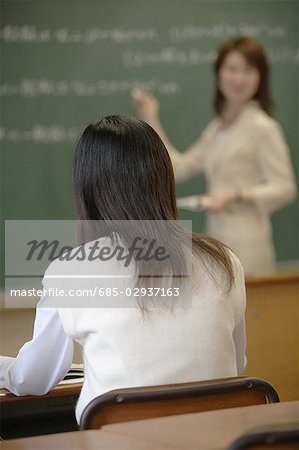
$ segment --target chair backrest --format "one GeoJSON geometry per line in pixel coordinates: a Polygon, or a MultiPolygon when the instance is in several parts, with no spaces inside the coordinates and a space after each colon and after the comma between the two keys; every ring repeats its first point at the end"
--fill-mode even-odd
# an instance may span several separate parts
{"type": "Polygon", "coordinates": [[[142,419],[213,410],[276,402],[279,402],[279,397],[274,387],[266,381],[258,378],[235,377],[225,379],[167,385],[112,390],[95,398],[87,405],[82,414],[80,422],[80,430],[89,429],[97,429],[106,424],[116,423],[142,419]]]}
{"type": "Polygon", "coordinates": [[[230,444],[227,450],[284,450],[299,449],[299,424],[286,424],[282,425],[276,425],[267,427],[263,427],[263,429],[254,429],[241,436],[230,444]]]}

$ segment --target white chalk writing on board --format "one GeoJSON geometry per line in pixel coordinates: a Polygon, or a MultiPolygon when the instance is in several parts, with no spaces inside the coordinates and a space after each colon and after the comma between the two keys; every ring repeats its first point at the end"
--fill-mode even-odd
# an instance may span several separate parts
{"type": "Polygon", "coordinates": [[[202,25],[203,24],[195,25],[183,25],[170,27],[169,32],[169,38],[171,42],[184,42],[200,40],[205,38],[214,39],[225,39],[232,36],[241,35],[250,35],[257,38],[261,38],[263,36],[273,38],[282,39],[287,37],[287,30],[281,26],[271,26],[263,24],[250,24],[242,23],[235,25],[224,23],[216,23],[218,24],[202,25]]]}
{"type": "Polygon", "coordinates": [[[63,126],[54,124],[52,125],[48,125],[34,124],[31,129],[27,130],[20,130],[15,128],[7,129],[3,127],[0,128],[0,140],[14,143],[28,141],[32,141],[36,143],[40,143],[44,144],[64,142],[70,142],[74,143],[80,133],[80,129],[77,127],[71,127],[67,128],[63,126]]]}
{"type": "Polygon", "coordinates": [[[283,48],[275,50],[267,49],[266,48],[267,54],[271,62],[285,63],[289,63],[298,64],[299,62],[299,49],[294,49],[286,47],[283,48]]]}
{"type": "Polygon", "coordinates": [[[115,44],[120,44],[132,42],[154,41],[159,39],[159,32],[154,28],[145,29],[141,28],[115,28],[109,29],[97,28],[93,28],[85,30],[74,30],[67,27],[54,30],[44,29],[39,29],[34,25],[27,24],[19,26],[18,25],[6,24],[0,31],[0,37],[3,41],[10,42],[38,43],[53,42],[60,44],[93,44],[98,42],[109,41],[115,44]]]}
{"type": "MultiPolygon", "coordinates": [[[[52,30],[48,29],[39,29],[36,25],[28,24],[21,25],[7,24],[0,31],[0,38],[5,41],[10,42],[34,42],[38,43],[53,42],[60,44],[94,44],[100,42],[110,42],[116,44],[124,44],[132,42],[157,41],[160,37],[159,31],[155,28],[134,28],[114,27],[110,29],[98,27],[90,28],[82,30],[65,27],[52,30]]],[[[249,35],[259,38],[264,37],[280,39],[286,38],[288,34],[286,29],[279,25],[268,25],[261,23],[256,24],[242,23],[237,24],[221,23],[211,24],[199,24],[195,25],[189,24],[170,26],[168,33],[170,42],[179,42],[199,40],[204,38],[213,39],[223,39],[235,35],[249,35]]]]}
{"type": "Polygon", "coordinates": [[[126,50],[123,55],[123,60],[124,66],[128,68],[133,67],[142,67],[148,65],[169,64],[179,64],[183,66],[203,64],[204,63],[210,63],[215,60],[216,54],[215,50],[202,51],[195,49],[181,50],[174,47],[169,47],[156,51],[152,51],[126,50]]]}
{"type": "MultiPolygon", "coordinates": [[[[210,64],[216,59],[216,50],[209,50],[205,51],[194,48],[190,48],[186,50],[173,47],[168,47],[155,51],[133,50],[129,49],[123,52],[123,63],[126,68],[138,68],[146,66],[163,65],[195,66],[202,64],[210,64]]],[[[280,49],[272,50],[265,48],[271,62],[282,63],[298,64],[299,60],[299,49],[285,47],[280,49]]]]}
{"type": "Polygon", "coordinates": [[[179,83],[171,80],[167,81],[154,78],[155,79],[143,80],[134,79],[124,80],[98,80],[94,82],[86,82],[78,80],[64,80],[56,81],[45,79],[23,79],[18,83],[14,84],[10,83],[2,83],[0,86],[0,96],[18,95],[28,97],[35,97],[40,95],[51,96],[60,96],[71,95],[80,96],[111,95],[124,92],[131,92],[132,89],[137,88],[146,91],[156,92],[163,95],[173,95],[181,92],[181,87],[179,83]]]}

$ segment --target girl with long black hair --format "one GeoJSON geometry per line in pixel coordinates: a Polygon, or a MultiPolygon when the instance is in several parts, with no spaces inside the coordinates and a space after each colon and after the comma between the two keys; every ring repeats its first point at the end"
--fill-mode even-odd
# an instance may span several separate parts
{"type": "Polygon", "coordinates": [[[246,302],[243,269],[237,257],[221,243],[204,235],[193,233],[179,224],[176,204],[174,175],[170,158],[163,143],[155,131],[144,121],[121,116],[109,116],[87,126],[77,144],[74,163],[74,186],[79,224],[80,253],[77,248],[57,259],[50,265],[42,282],[46,293],[54,283],[61,283],[64,276],[71,289],[79,286],[83,279],[85,287],[98,288],[105,278],[124,295],[120,298],[110,297],[105,289],[104,295],[92,299],[56,298],[55,303],[45,294],[38,304],[32,340],[23,346],[16,358],[0,357],[0,386],[8,389],[17,395],[43,395],[62,379],[70,367],[73,355],[73,340],[82,346],[85,378],[76,413],[78,422],[85,406],[95,397],[114,388],[168,384],[236,376],[242,372],[246,364],[244,315],[246,302]],[[147,251],[166,250],[155,254],[157,259],[146,260],[137,256],[141,241],[147,251]],[[152,293],[156,285],[161,291],[166,285],[172,295],[155,299],[152,293]],[[132,249],[133,257],[129,266],[125,264],[121,249],[132,249]],[[181,301],[175,295],[181,287],[183,292],[181,301]],[[134,289],[138,289],[139,296],[133,296],[134,289]]]}

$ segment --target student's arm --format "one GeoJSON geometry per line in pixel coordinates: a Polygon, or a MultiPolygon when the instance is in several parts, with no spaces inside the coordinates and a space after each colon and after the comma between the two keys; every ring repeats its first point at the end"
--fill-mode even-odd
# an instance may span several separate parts
{"type": "Polygon", "coordinates": [[[71,365],[73,357],[73,340],[65,334],[58,312],[53,308],[49,308],[45,307],[47,299],[43,298],[37,306],[33,337],[31,341],[27,342],[20,350],[16,358],[0,356],[0,388],[5,388],[17,395],[44,395],[63,379],[71,365]]]}
{"type": "Polygon", "coordinates": [[[202,171],[202,153],[201,149],[202,145],[201,139],[199,139],[188,149],[182,153],[177,150],[168,137],[162,124],[159,118],[159,102],[152,94],[143,92],[136,92],[133,96],[133,102],[140,118],[146,122],[155,130],[162,140],[167,149],[172,161],[176,181],[184,181],[202,171]]]}

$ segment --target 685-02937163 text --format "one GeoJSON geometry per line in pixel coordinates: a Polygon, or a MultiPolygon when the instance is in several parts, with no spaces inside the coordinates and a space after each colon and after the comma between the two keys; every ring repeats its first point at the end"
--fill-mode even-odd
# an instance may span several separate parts
{"type": "Polygon", "coordinates": [[[93,289],[68,289],[68,290],[53,287],[45,289],[38,289],[34,288],[30,289],[10,289],[10,296],[26,297],[37,296],[62,297],[89,296],[99,296],[116,297],[120,295],[141,297],[145,296],[152,297],[158,296],[165,297],[179,296],[180,292],[180,288],[175,287],[171,288],[156,287],[140,288],[136,287],[132,288],[129,287],[123,290],[119,290],[119,288],[101,287],[96,287],[93,289]]]}

